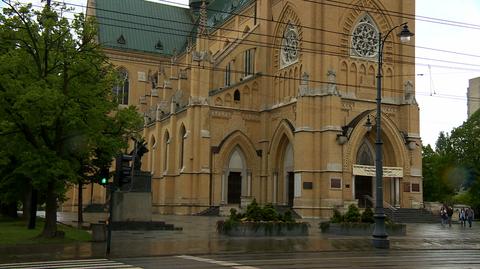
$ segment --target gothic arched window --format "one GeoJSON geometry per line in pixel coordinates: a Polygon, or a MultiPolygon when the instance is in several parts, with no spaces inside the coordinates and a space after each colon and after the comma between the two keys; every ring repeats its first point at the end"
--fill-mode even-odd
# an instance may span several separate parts
{"type": "Polygon", "coordinates": [[[352,46],[351,52],[353,56],[363,57],[368,58],[373,58],[377,56],[378,50],[379,40],[378,42],[379,32],[378,28],[371,17],[366,13],[358,22],[354,29],[352,33],[352,46]]]}
{"type": "Polygon", "coordinates": [[[182,125],[180,129],[180,143],[179,154],[179,168],[182,169],[184,165],[184,154],[186,135],[186,130],[183,124],[182,125]]]}
{"type": "Polygon", "coordinates": [[[129,79],[128,72],[127,70],[123,68],[119,70],[118,75],[118,82],[113,88],[113,92],[115,100],[116,102],[117,100],[118,104],[124,105],[128,105],[129,93],[129,79]]]}

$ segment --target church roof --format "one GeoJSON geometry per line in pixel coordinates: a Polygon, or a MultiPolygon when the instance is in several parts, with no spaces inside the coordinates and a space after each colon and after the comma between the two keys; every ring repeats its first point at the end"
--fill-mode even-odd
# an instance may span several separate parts
{"type": "Polygon", "coordinates": [[[188,37],[192,31],[193,27],[192,19],[190,9],[141,0],[96,0],[96,15],[99,26],[99,42],[105,47],[171,55],[172,55],[175,49],[178,52],[183,51],[187,43],[188,37]]]}
{"type": "MultiPolygon", "coordinates": [[[[125,50],[129,50],[168,55],[173,55],[175,51],[179,53],[184,51],[187,45],[189,37],[195,37],[197,32],[198,17],[198,13],[191,12],[190,9],[142,0],[95,0],[96,15],[99,25],[99,29],[98,36],[100,44],[104,47],[125,50]]],[[[209,30],[213,30],[217,27],[221,27],[221,24],[254,1],[252,0],[210,0],[207,9],[207,26],[209,30]]]]}

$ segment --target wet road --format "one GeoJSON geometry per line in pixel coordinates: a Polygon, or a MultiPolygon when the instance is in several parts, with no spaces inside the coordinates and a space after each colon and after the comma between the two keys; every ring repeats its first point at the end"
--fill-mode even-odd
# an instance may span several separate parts
{"type": "Polygon", "coordinates": [[[388,251],[371,251],[341,252],[335,251],[331,252],[309,253],[283,253],[251,254],[205,255],[196,256],[184,255],[164,257],[121,259],[120,261],[128,264],[148,269],[153,268],[165,269],[169,268],[200,269],[232,268],[239,269],[280,269],[293,268],[297,269],[308,268],[411,268],[419,269],[430,268],[480,268],[480,251],[448,250],[428,250],[418,251],[390,250],[388,251]]]}
{"type": "MultiPolygon", "coordinates": [[[[358,260],[367,255],[378,255],[382,257],[383,253],[375,251],[372,245],[370,236],[363,237],[326,235],[321,233],[318,225],[319,221],[314,219],[303,220],[310,223],[310,235],[305,237],[263,237],[237,238],[220,235],[216,232],[216,221],[224,218],[214,217],[209,217],[154,215],[154,220],[167,222],[184,229],[180,231],[113,231],[111,256],[106,257],[112,259],[141,257],[170,256],[174,262],[182,261],[186,263],[190,262],[199,263],[193,260],[174,258],[182,255],[195,257],[207,255],[224,255],[228,258],[230,254],[246,257],[250,255],[276,255],[274,259],[280,259],[287,253],[296,254],[291,259],[316,252],[312,257],[322,257],[331,253],[338,253],[337,256],[343,257],[344,253],[358,253],[358,260]]],[[[450,227],[443,227],[439,224],[408,224],[406,237],[390,237],[391,253],[395,251],[406,251],[429,252],[424,255],[430,259],[441,258],[445,255],[450,257],[450,250],[456,256],[466,253],[480,253],[480,224],[475,222],[472,228],[464,228],[457,224],[450,227]]],[[[7,246],[0,246],[0,263],[73,259],[105,258],[105,243],[79,243],[77,244],[31,246],[27,245],[7,246]]],[[[67,213],[60,213],[59,221],[74,225],[75,214],[67,213]]],[[[105,214],[86,214],[85,219],[95,223],[105,217],[105,214]]],[[[214,263],[203,268],[213,268],[214,263]]],[[[480,267],[457,267],[461,268],[480,268],[480,267]]],[[[476,256],[468,256],[471,261],[476,256]]],[[[167,268],[183,268],[181,267],[163,267],[167,268]]],[[[248,262],[249,258],[244,259],[248,262]]]]}

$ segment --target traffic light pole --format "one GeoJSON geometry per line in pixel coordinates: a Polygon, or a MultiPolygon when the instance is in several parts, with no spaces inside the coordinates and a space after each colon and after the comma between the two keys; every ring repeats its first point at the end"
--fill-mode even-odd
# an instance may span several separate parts
{"type": "Polygon", "coordinates": [[[113,202],[115,189],[115,185],[114,183],[110,183],[107,185],[110,193],[109,210],[109,215],[107,229],[107,237],[106,254],[108,255],[110,254],[111,244],[111,236],[113,217],[112,218],[113,212],[113,208],[114,204],[113,202]]]}

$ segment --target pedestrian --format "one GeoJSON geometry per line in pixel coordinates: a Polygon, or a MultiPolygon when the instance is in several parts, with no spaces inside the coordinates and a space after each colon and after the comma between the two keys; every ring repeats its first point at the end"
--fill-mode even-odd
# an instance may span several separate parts
{"type": "Polygon", "coordinates": [[[446,209],[446,206],[442,206],[440,210],[441,222],[442,226],[443,226],[447,223],[448,217],[446,209]]]}
{"type": "Polygon", "coordinates": [[[453,226],[452,225],[452,224],[453,208],[451,206],[447,206],[447,210],[446,208],[447,212],[448,220],[449,227],[453,226]]]}
{"type": "Polygon", "coordinates": [[[466,217],[469,224],[470,229],[472,227],[472,223],[474,218],[474,213],[473,209],[469,208],[467,208],[466,211],[466,217]]]}
{"type": "Polygon", "coordinates": [[[459,212],[459,218],[461,226],[464,227],[466,223],[465,208],[461,208],[461,210],[459,212]]]}

